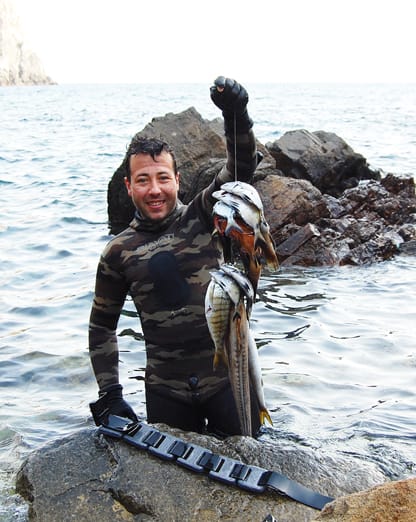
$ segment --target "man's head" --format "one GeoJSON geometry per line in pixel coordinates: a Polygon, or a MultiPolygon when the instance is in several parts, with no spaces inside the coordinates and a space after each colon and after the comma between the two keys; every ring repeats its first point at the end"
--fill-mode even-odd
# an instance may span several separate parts
{"type": "Polygon", "coordinates": [[[166,142],[155,138],[147,138],[135,136],[129,146],[126,154],[127,174],[125,178],[126,187],[129,195],[142,216],[157,221],[161,220],[171,213],[176,206],[179,187],[179,174],[174,153],[166,142]]]}

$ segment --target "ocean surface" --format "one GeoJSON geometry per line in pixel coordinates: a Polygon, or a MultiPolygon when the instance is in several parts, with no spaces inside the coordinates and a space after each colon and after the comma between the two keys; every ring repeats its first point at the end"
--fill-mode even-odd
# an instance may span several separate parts
{"type": "MultiPolygon", "coordinates": [[[[26,506],[14,494],[15,472],[27,454],[52,440],[92,425],[88,405],[98,392],[87,352],[87,328],[97,261],[108,237],[106,206],[107,183],[120,163],[131,137],[154,117],[195,107],[207,120],[220,115],[209,99],[209,85],[70,85],[31,87],[4,87],[0,89],[0,394],[0,522],[26,521],[26,506]]],[[[353,455],[376,463],[393,480],[416,474],[416,345],[414,336],[416,304],[416,257],[402,256],[387,262],[363,267],[321,268],[282,268],[277,274],[263,273],[252,322],[263,371],[266,398],[274,423],[268,436],[294,440],[320,449],[353,455]]],[[[399,174],[416,174],[416,85],[247,84],[257,138],[264,144],[293,129],[324,130],[337,133],[375,168],[399,174]]],[[[145,364],[144,345],[130,334],[141,330],[136,318],[130,316],[131,303],[127,303],[118,328],[121,354],[121,377],[129,402],[144,417],[143,369],[145,364]]]]}

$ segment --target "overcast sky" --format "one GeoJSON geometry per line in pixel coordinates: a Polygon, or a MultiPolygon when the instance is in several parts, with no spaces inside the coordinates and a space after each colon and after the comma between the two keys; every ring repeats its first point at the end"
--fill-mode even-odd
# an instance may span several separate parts
{"type": "Polygon", "coordinates": [[[29,43],[40,58],[48,75],[59,83],[210,82],[221,73],[243,82],[416,82],[415,52],[416,42],[414,0],[163,0],[13,0],[29,43]]]}

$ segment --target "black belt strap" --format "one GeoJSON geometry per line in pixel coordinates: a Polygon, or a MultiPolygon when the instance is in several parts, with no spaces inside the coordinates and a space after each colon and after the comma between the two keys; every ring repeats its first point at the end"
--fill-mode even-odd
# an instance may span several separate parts
{"type": "Polygon", "coordinates": [[[279,473],[243,463],[234,459],[213,453],[207,449],[192,443],[185,442],[178,438],[166,433],[161,432],[143,422],[132,422],[128,419],[112,415],[109,415],[107,423],[100,426],[98,432],[122,440],[138,448],[147,450],[152,454],[166,460],[174,461],[179,465],[200,473],[205,472],[213,479],[256,493],[264,492],[266,488],[274,490],[312,508],[321,509],[334,499],[315,492],[279,473]]]}

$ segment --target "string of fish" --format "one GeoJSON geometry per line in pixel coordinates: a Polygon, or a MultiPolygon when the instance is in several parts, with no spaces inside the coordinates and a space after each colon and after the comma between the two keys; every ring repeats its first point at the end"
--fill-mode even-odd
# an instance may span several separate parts
{"type": "Polygon", "coordinates": [[[259,408],[260,423],[267,421],[272,424],[271,418],[265,404],[261,371],[257,347],[249,325],[250,315],[255,298],[262,265],[265,264],[274,271],[278,268],[278,262],[268,224],[264,216],[263,206],[259,193],[252,185],[238,180],[237,164],[236,115],[234,112],[234,181],[225,183],[213,195],[217,200],[213,208],[215,232],[219,237],[223,252],[224,262],[218,269],[211,272],[211,279],[205,298],[205,313],[210,333],[215,346],[215,353],[213,363],[214,370],[220,365],[225,365],[228,369],[228,373],[240,422],[241,434],[253,436],[251,412],[252,391],[259,408]]]}

